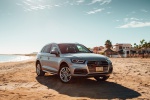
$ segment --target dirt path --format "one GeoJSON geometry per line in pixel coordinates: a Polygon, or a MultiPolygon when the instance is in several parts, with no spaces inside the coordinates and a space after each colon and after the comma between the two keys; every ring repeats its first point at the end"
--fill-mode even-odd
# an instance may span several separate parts
{"type": "Polygon", "coordinates": [[[43,77],[37,77],[35,71],[35,66],[34,61],[23,62],[13,63],[1,63],[0,66],[0,100],[54,100],[52,99],[61,100],[76,100],[97,99],[143,99],[148,100],[150,97],[150,59],[130,58],[114,58],[110,59],[112,60],[114,68],[114,72],[108,80],[107,82],[97,82],[93,78],[87,79],[76,79],[70,84],[64,84],[60,82],[56,75],[45,74],[47,75],[43,77]]]}

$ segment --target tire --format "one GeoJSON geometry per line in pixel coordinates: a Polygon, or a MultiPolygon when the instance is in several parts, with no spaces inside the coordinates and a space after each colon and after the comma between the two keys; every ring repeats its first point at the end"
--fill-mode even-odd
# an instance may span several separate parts
{"type": "Polygon", "coordinates": [[[61,82],[66,83],[70,83],[72,78],[70,68],[66,65],[62,65],[60,68],[59,73],[59,77],[61,81],[61,82]]]}
{"type": "Polygon", "coordinates": [[[93,77],[98,81],[106,81],[109,77],[110,76],[105,76],[99,77],[95,76],[97,77],[93,77]]]}
{"type": "Polygon", "coordinates": [[[36,65],[36,72],[37,76],[44,76],[45,74],[45,72],[43,70],[42,72],[41,65],[42,64],[38,63],[36,65]]]}

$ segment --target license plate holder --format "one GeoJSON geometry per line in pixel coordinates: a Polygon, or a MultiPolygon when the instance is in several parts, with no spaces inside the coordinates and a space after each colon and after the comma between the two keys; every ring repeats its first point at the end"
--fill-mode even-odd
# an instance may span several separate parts
{"type": "Polygon", "coordinates": [[[103,67],[96,67],[96,72],[103,72],[103,67]]]}

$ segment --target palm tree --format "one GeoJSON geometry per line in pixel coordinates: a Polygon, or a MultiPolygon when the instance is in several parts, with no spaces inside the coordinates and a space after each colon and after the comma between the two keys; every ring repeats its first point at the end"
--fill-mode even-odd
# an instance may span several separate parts
{"type": "Polygon", "coordinates": [[[139,49],[139,46],[135,43],[134,42],[134,47],[135,49],[139,49]]]}
{"type": "Polygon", "coordinates": [[[143,46],[144,48],[148,48],[148,43],[146,42],[144,42],[143,46]]]}
{"type": "Polygon", "coordinates": [[[134,44],[134,48],[141,51],[138,51],[143,54],[143,58],[144,56],[145,50],[147,53],[147,49],[150,48],[150,41],[148,42],[146,42],[143,38],[140,42],[140,44],[138,46],[135,42],[134,44]]]}
{"type": "Polygon", "coordinates": [[[139,48],[139,44],[138,46],[135,42],[134,45],[134,47],[137,51],[139,48]]]}
{"type": "Polygon", "coordinates": [[[148,48],[150,48],[150,41],[148,44],[148,48]]]}
{"type": "Polygon", "coordinates": [[[147,46],[147,43],[146,45],[147,42],[146,43],[144,39],[143,39],[139,42],[141,43],[140,46],[141,51],[142,55],[143,59],[144,58],[144,54],[145,52],[144,48],[148,47],[147,46]],[[143,49],[143,50],[142,51],[142,49],[143,49]]]}
{"type": "Polygon", "coordinates": [[[138,44],[134,43],[134,47],[136,47],[136,45],[138,44]]]}
{"type": "Polygon", "coordinates": [[[143,38],[140,42],[141,44],[141,48],[142,48],[145,41],[143,38]]]}
{"type": "Polygon", "coordinates": [[[104,51],[106,56],[108,56],[112,55],[113,51],[110,49],[112,46],[112,44],[110,40],[106,40],[105,45],[105,47],[108,49],[104,51]]]}
{"type": "Polygon", "coordinates": [[[109,49],[112,47],[112,44],[110,40],[106,40],[105,45],[106,48],[109,49]]]}

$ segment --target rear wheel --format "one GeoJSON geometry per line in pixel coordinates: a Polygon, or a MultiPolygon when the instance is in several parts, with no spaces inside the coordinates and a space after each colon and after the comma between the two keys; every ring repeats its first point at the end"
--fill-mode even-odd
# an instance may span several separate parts
{"type": "Polygon", "coordinates": [[[66,65],[62,65],[59,71],[59,77],[61,81],[61,82],[65,83],[69,83],[70,82],[72,78],[70,68],[66,65]]]}
{"type": "Polygon", "coordinates": [[[110,77],[108,76],[104,76],[100,77],[96,76],[97,77],[93,77],[98,81],[105,81],[110,77]]]}
{"type": "Polygon", "coordinates": [[[46,73],[42,71],[40,63],[37,63],[36,68],[36,72],[38,76],[44,76],[45,74],[46,73]]]}

